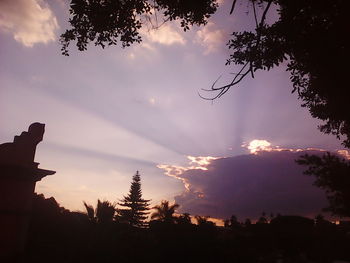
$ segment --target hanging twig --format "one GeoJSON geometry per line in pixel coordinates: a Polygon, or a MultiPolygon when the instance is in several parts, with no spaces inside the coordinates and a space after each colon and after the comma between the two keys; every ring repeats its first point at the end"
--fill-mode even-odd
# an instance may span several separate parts
{"type": "Polygon", "coordinates": [[[230,15],[233,13],[237,0],[234,0],[232,4],[231,10],[230,11],[230,15]]]}
{"type": "MultiPolygon", "coordinates": [[[[214,100],[224,95],[232,86],[236,85],[240,82],[250,73],[252,78],[254,78],[254,73],[258,68],[254,67],[253,61],[247,61],[242,67],[238,73],[235,73],[235,77],[233,79],[229,84],[222,86],[216,87],[216,85],[221,76],[212,84],[211,89],[201,89],[204,91],[219,91],[214,97],[203,97],[200,93],[199,95],[202,99],[209,100],[214,100]],[[249,68],[247,70],[246,68],[249,64],[249,68]]],[[[266,7],[265,7],[261,17],[260,22],[258,22],[256,9],[255,4],[255,0],[252,0],[253,6],[254,18],[256,27],[255,32],[256,30],[256,43],[254,47],[251,48],[257,51],[260,44],[261,40],[262,29],[265,23],[267,13],[271,6],[273,0],[269,0],[266,7]]],[[[236,0],[234,0],[231,9],[230,14],[232,14],[236,4],[236,0]]]]}

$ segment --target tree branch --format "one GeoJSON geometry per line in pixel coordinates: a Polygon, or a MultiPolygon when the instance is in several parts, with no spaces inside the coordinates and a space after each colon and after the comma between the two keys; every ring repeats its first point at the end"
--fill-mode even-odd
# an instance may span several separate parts
{"type": "MultiPolygon", "coordinates": [[[[250,73],[252,78],[254,78],[254,73],[258,68],[254,66],[253,61],[247,61],[242,67],[238,73],[235,73],[235,77],[233,79],[229,84],[217,87],[216,85],[221,76],[212,84],[211,89],[207,90],[206,88],[201,90],[208,91],[218,91],[218,94],[212,97],[205,97],[200,94],[199,95],[202,99],[209,100],[214,100],[222,96],[233,86],[239,83],[250,73]],[[245,70],[248,64],[249,68],[245,70]]],[[[265,23],[267,13],[271,6],[273,0],[269,0],[263,12],[259,24],[258,22],[255,4],[255,0],[252,0],[253,6],[254,18],[256,27],[255,32],[256,30],[256,44],[251,49],[257,51],[261,41],[261,32],[263,27],[265,23]]],[[[230,14],[232,14],[236,4],[236,0],[234,0],[231,9],[230,14]]]]}

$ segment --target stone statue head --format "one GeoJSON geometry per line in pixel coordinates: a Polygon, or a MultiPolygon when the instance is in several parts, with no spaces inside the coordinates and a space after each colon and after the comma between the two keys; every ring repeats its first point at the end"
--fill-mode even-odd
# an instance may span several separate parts
{"type": "Polygon", "coordinates": [[[42,141],[45,129],[45,125],[37,122],[30,125],[27,131],[22,132],[20,136],[15,136],[13,143],[8,143],[0,144],[0,164],[5,164],[34,165],[34,160],[36,148],[37,144],[42,141]]]}
{"type": "Polygon", "coordinates": [[[41,141],[43,140],[43,136],[45,131],[45,124],[40,123],[36,122],[30,125],[28,129],[28,134],[34,144],[36,145],[41,141]]]}

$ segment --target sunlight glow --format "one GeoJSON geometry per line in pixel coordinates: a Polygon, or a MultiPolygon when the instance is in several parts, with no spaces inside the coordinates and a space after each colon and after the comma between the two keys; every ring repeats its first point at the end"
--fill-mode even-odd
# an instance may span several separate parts
{"type": "MultiPolygon", "coordinates": [[[[313,147],[305,148],[282,148],[279,146],[274,146],[269,142],[266,140],[254,139],[256,140],[252,140],[249,144],[244,143],[243,145],[242,143],[242,147],[247,148],[250,152],[250,154],[254,154],[256,155],[262,152],[278,152],[285,151],[294,152],[311,151],[326,152],[326,150],[318,148],[311,148],[313,147]]],[[[336,153],[339,153],[338,154],[346,159],[350,160],[350,155],[349,151],[345,150],[337,150],[336,153]]]]}
{"type": "Polygon", "coordinates": [[[155,105],[156,101],[155,98],[151,97],[153,98],[149,98],[149,102],[151,105],[155,105]]]}
{"type": "MultiPolygon", "coordinates": [[[[213,160],[219,159],[224,157],[202,156],[191,156],[186,156],[189,160],[189,165],[187,166],[172,165],[166,164],[158,164],[157,168],[164,170],[165,175],[175,178],[182,181],[186,190],[187,191],[191,191],[196,194],[198,198],[204,198],[205,195],[203,191],[193,191],[190,184],[187,179],[182,176],[186,171],[191,170],[201,170],[206,171],[213,160]]],[[[242,147],[247,148],[250,152],[250,154],[257,155],[264,152],[281,152],[283,151],[294,152],[311,151],[326,152],[326,150],[317,148],[284,148],[277,146],[273,146],[269,141],[260,139],[256,139],[247,144],[242,144],[242,147]]],[[[350,160],[350,155],[349,151],[345,150],[338,150],[337,153],[346,159],[350,160]]]]}
{"type": "Polygon", "coordinates": [[[337,153],[343,157],[348,160],[350,160],[350,152],[347,150],[338,150],[337,153]]]}
{"type": "MultiPolygon", "coordinates": [[[[185,178],[183,178],[179,175],[182,175],[185,171],[190,170],[208,170],[207,166],[211,163],[212,160],[218,159],[221,157],[203,156],[188,156],[186,157],[190,160],[189,164],[191,165],[187,167],[181,166],[162,164],[157,165],[158,168],[165,170],[165,175],[181,180],[184,184],[185,188],[189,191],[190,189],[190,185],[185,178]]],[[[205,195],[199,194],[198,198],[201,198],[205,195]]]]}
{"type": "Polygon", "coordinates": [[[160,164],[156,167],[165,170],[165,175],[170,176],[168,177],[173,177],[182,181],[187,191],[188,190],[190,189],[190,186],[188,182],[183,178],[178,175],[181,175],[184,171],[189,170],[188,168],[179,166],[162,164],[160,164]]]}
{"type": "Polygon", "coordinates": [[[251,154],[256,154],[260,151],[270,151],[272,150],[271,143],[266,140],[261,140],[255,139],[250,142],[248,146],[247,146],[244,144],[243,143],[242,147],[246,147],[248,149],[249,149],[251,154]]]}
{"type": "Polygon", "coordinates": [[[190,164],[196,165],[198,166],[192,166],[188,168],[193,169],[195,169],[208,170],[206,166],[208,166],[212,160],[218,159],[218,157],[206,156],[196,156],[198,157],[192,156],[187,156],[187,158],[191,161],[190,164]]]}

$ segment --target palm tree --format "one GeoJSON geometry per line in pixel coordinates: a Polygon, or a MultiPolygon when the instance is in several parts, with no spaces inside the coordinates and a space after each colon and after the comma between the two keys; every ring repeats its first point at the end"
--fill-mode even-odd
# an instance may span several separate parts
{"type": "Polygon", "coordinates": [[[176,219],[176,222],[179,224],[192,224],[191,221],[191,217],[189,213],[185,213],[181,215],[176,219]]]}
{"type": "Polygon", "coordinates": [[[96,221],[95,214],[95,210],[93,206],[92,205],[88,205],[84,200],[83,202],[86,210],[86,214],[88,218],[90,221],[91,222],[95,223],[96,221]]]}
{"type": "Polygon", "coordinates": [[[151,218],[152,219],[156,219],[163,222],[170,223],[174,223],[176,217],[174,217],[175,210],[179,207],[179,205],[175,203],[173,205],[169,205],[169,201],[163,200],[160,205],[154,207],[152,208],[156,210],[156,212],[152,213],[151,218]]]}
{"type": "Polygon", "coordinates": [[[88,205],[85,201],[84,205],[86,209],[86,213],[90,221],[94,223],[101,223],[112,222],[116,211],[115,205],[108,201],[102,201],[98,200],[97,205],[95,210],[92,205],[88,205]]]}

